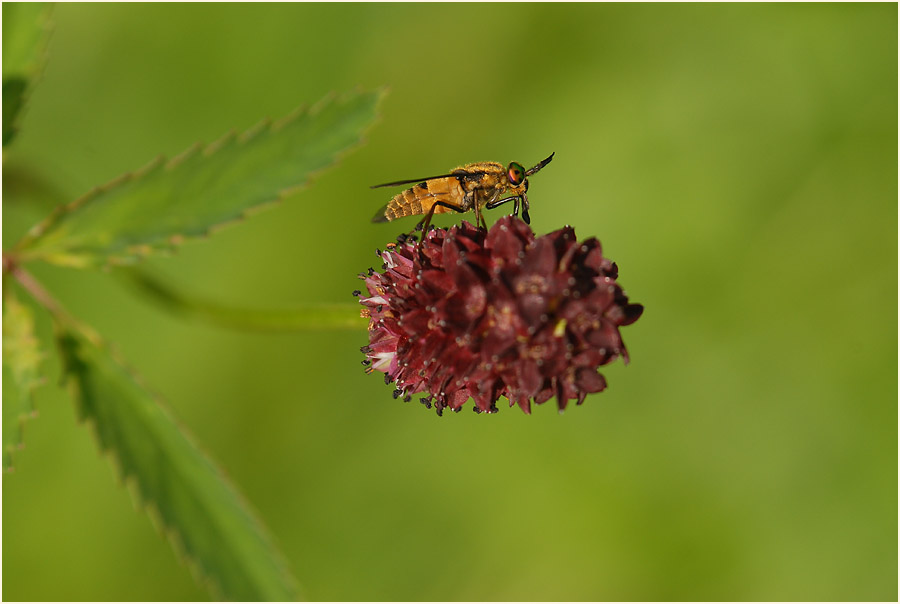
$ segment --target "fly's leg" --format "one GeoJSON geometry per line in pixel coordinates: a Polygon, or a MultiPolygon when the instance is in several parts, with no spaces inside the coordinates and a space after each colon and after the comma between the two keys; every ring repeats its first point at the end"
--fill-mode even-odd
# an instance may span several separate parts
{"type": "MultiPolygon", "coordinates": [[[[514,201],[514,212],[510,215],[518,216],[521,198],[520,196],[512,196],[490,202],[485,206],[489,209],[493,209],[509,201],[514,201]]],[[[523,208],[523,215],[526,223],[529,223],[529,218],[523,208]]]]}
{"type": "Polygon", "coordinates": [[[478,199],[478,190],[476,189],[467,194],[465,198],[464,197],[465,206],[474,210],[475,216],[476,226],[486,228],[486,225],[478,199]]]}
{"type": "Polygon", "coordinates": [[[494,209],[507,202],[515,200],[518,206],[518,201],[520,198],[520,196],[511,196],[502,199],[494,200],[489,201],[486,206],[489,209],[494,209]]]}
{"type": "MultiPolygon", "coordinates": [[[[440,206],[453,210],[459,213],[464,213],[466,210],[456,205],[442,201],[435,201],[431,207],[423,220],[420,224],[422,224],[422,241],[426,237],[431,220],[437,207],[440,206]]],[[[418,230],[418,226],[417,224],[416,230],[418,230]]]]}
{"type": "MultiPolygon", "coordinates": [[[[484,208],[488,209],[492,209],[495,205],[500,196],[502,189],[496,189],[489,199],[483,204],[484,208]]],[[[474,204],[476,212],[476,216],[481,218],[481,225],[487,230],[487,226],[483,216],[482,211],[477,202],[474,204]]]]}
{"type": "Polygon", "coordinates": [[[487,229],[486,223],[480,208],[476,202],[474,206],[476,225],[481,228],[487,229]]]}
{"type": "MultiPolygon", "coordinates": [[[[431,207],[422,222],[418,223],[422,226],[422,235],[421,239],[417,245],[416,250],[419,255],[420,262],[424,257],[422,250],[422,244],[427,236],[431,220],[435,212],[437,206],[442,206],[460,213],[467,211],[465,209],[450,203],[442,201],[436,201],[431,207]]],[[[419,226],[418,224],[415,230],[418,230],[419,226]]]]}

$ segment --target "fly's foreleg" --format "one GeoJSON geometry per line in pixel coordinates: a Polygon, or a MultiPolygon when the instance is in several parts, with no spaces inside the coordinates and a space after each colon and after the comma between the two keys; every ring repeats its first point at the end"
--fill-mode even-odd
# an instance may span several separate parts
{"type": "MultiPolygon", "coordinates": [[[[514,201],[514,212],[510,215],[518,216],[521,198],[520,196],[511,196],[509,197],[490,201],[486,206],[489,209],[493,209],[505,203],[510,201],[514,201]]],[[[527,213],[523,212],[523,215],[527,224],[529,222],[528,218],[527,213]]]]}

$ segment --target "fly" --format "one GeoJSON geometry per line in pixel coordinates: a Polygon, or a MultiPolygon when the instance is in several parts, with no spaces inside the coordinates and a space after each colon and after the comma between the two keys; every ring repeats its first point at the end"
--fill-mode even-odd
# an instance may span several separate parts
{"type": "Polygon", "coordinates": [[[496,162],[483,162],[467,164],[442,175],[398,181],[377,185],[370,188],[394,186],[417,183],[411,187],[394,196],[373,218],[373,222],[384,222],[411,215],[424,215],[422,231],[426,232],[434,214],[454,212],[464,213],[474,209],[476,224],[486,228],[483,213],[484,209],[493,209],[512,200],[514,204],[512,215],[518,216],[521,207],[523,221],[529,224],[528,178],[550,163],[554,154],[526,171],[520,163],[512,162],[506,167],[496,162]]]}

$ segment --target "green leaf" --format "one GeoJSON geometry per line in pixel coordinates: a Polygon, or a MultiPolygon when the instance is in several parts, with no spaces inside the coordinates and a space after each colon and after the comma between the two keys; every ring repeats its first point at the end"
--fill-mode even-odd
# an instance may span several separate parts
{"type": "Polygon", "coordinates": [[[51,4],[41,3],[10,2],[2,4],[2,51],[3,55],[2,76],[2,96],[3,106],[2,143],[4,147],[14,138],[17,128],[17,119],[25,102],[27,92],[39,74],[44,62],[46,46],[50,31],[49,20],[51,4]]]}
{"type": "Polygon", "coordinates": [[[215,596],[237,601],[288,600],[295,598],[294,583],[266,532],[237,492],[211,460],[198,449],[184,429],[179,427],[157,398],[148,392],[135,375],[120,362],[108,345],[87,328],[57,316],[57,336],[67,382],[75,399],[80,419],[91,423],[102,450],[111,454],[123,479],[134,484],[139,499],[162,525],[177,550],[185,555],[191,566],[209,585],[215,596]]]}
{"type": "Polygon", "coordinates": [[[4,288],[3,303],[3,323],[2,327],[3,345],[2,371],[3,377],[3,397],[2,401],[3,421],[3,471],[13,470],[13,455],[24,447],[23,433],[25,421],[36,417],[33,400],[33,392],[44,380],[40,372],[40,363],[43,357],[34,329],[33,312],[16,298],[11,285],[4,288]]]}
{"type": "Polygon", "coordinates": [[[170,161],[157,160],[138,172],[125,175],[61,208],[33,230],[16,248],[19,259],[40,258],[57,264],[80,267],[132,263],[151,253],[171,250],[184,239],[207,235],[215,227],[246,216],[249,211],[278,200],[308,183],[316,173],[332,164],[350,147],[359,143],[364,130],[374,121],[382,91],[353,93],[340,98],[328,97],[311,109],[298,111],[276,124],[265,122],[239,136],[233,133],[206,147],[197,146],[170,161]]]}
{"type": "Polygon", "coordinates": [[[365,330],[368,322],[360,318],[361,307],[358,303],[309,305],[288,309],[275,309],[269,310],[236,308],[225,306],[183,294],[164,281],[144,270],[129,268],[118,272],[128,283],[170,312],[206,321],[219,326],[235,329],[257,331],[280,331],[365,330]]]}

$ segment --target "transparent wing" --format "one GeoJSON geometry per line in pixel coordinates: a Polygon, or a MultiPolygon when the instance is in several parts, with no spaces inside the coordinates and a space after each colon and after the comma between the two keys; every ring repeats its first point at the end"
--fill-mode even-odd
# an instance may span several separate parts
{"type": "Polygon", "coordinates": [[[455,172],[439,175],[421,178],[410,179],[390,182],[371,186],[370,188],[377,188],[410,184],[425,182],[432,180],[463,175],[472,175],[487,174],[483,171],[476,171],[472,172],[466,171],[455,171],[455,172]]]}

